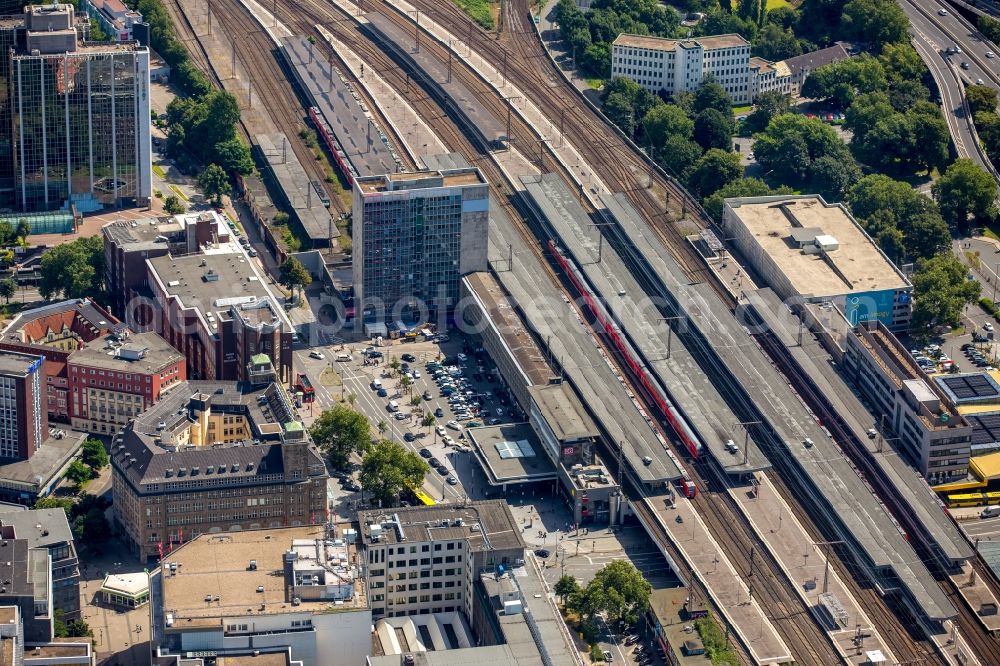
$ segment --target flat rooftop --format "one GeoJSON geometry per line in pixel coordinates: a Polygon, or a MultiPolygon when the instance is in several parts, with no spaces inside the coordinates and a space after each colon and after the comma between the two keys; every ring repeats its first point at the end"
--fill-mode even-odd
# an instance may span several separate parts
{"type": "Polygon", "coordinates": [[[275,652],[240,655],[220,655],[216,657],[215,666],[288,666],[292,663],[288,650],[281,652],[275,652]]]}
{"type": "Polygon", "coordinates": [[[508,350],[532,385],[547,385],[554,375],[544,353],[511,304],[505,291],[491,274],[486,272],[478,272],[461,277],[471,292],[480,302],[492,326],[496,328],[508,350]]]}
{"type": "Polygon", "coordinates": [[[796,293],[817,298],[832,297],[853,293],[906,289],[910,284],[840,204],[827,204],[820,196],[808,195],[784,197],[763,197],[728,199],[726,203],[762,250],[787,278],[796,293]],[[793,233],[819,229],[821,235],[832,236],[839,245],[834,251],[806,255],[791,239],[793,233]]]}
{"type": "Polygon", "coordinates": [[[710,50],[726,48],[733,48],[750,45],[745,38],[737,34],[727,34],[711,36],[705,36],[692,39],[682,40],[622,33],[613,41],[613,46],[638,48],[661,51],[673,51],[679,46],[689,48],[700,46],[706,50],[710,50]]]}
{"type": "Polygon", "coordinates": [[[39,355],[24,354],[10,351],[0,351],[0,374],[12,376],[26,376],[34,365],[36,365],[43,357],[39,355]]]}
{"type": "Polygon", "coordinates": [[[87,639],[79,638],[65,638],[55,637],[52,642],[41,644],[29,644],[24,647],[24,655],[25,659],[42,658],[74,658],[87,657],[91,655],[91,648],[90,643],[87,639]]]}
{"type": "Polygon", "coordinates": [[[174,349],[164,338],[153,332],[132,333],[123,340],[113,335],[107,336],[102,340],[92,341],[89,345],[73,353],[69,361],[75,364],[101,368],[107,370],[147,374],[152,374],[170,364],[182,361],[186,358],[174,349]]]}
{"type": "Polygon", "coordinates": [[[310,43],[304,36],[289,36],[281,39],[281,50],[292,69],[299,86],[313,105],[317,107],[358,176],[364,176],[396,172],[398,161],[395,150],[389,140],[375,124],[373,115],[363,105],[351,87],[342,77],[322,48],[310,43]]]}
{"type": "Polygon", "coordinates": [[[537,408],[557,439],[562,442],[598,437],[600,433],[596,425],[583,408],[572,388],[566,383],[531,386],[528,391],[537,408]]]}
{"type": "Polygon", "coordinates": [[[445,170],[423,171],[404,173],[392,173],[385,175],[366,177],[357,179],[357,184],[363,193],[380,193],[392,191],[400,192],[414,190],[454,187],[473,185],[486,185],[487,182],[478,168],[461,168],[445,170]]]}
{"type": "Polygon", "coordinates": [[[255,135],[254,140],[260,153],[267,162],[277,183],[311,241],[326,241],[332,238],[339,237],[340,233],[333,221],[330,212],[324,204],[305,170],[297,158],[285,135],[281,133],[255,135]]]}
{"type": "Polygon", "coordinates": [[[556,478],[556,469],[532,428],[526,423],[516,423],[466,429],[466,435],[472,442],[477,456],[492,485],[529,482],[556,478]]]}
{"type": "Polygon", "coordinates": [[[64,467],[79,450],[88,433],[70,430],[62,426],[59,430],[63,433],[59,438],[50,435],[29,459],[0,465],[0,482],[22,488],[27,492],[35,492],[52,484],[61,473],[64,467]]]}
{"type": "MultiPolygon", "coordinates": [[[[218,627],[226,617],[247,615],[250,608],[255,616],[305,612],[326,613],[367,608],[364,580],[360,576],[354,577],[352,599],[339,602],[301,597],[298,605],[292,605],[294,593],[291,574],[283,559],[295,540],[326,541],[331,538],[324,526],[305,526],[200,535],[177,548],[164,558],[162,579],[163,597],[162,605],[176,628],[186,630],[193,627],[218,627]],[[256,567],[251,569],[250,560],[256,560],[256,567]],[[273,575],[277,571],[284,571],[284,576],[273,575]],[[171,575],[175,563],[177,575],[171,575]]],[[[345,543],[350,563],[356,564],[358,560],[354,543],[345,543]]],[[[350,524],[337,525],[336,533],[349,528],[350,524]]]]}
{"type": "Polygon", "coordinates": [[[361,526],[361,537],[365,545],[372,545],[370,525],[379,524],[384,526],[380,542],[390,545],[401,542],[401,534],[408,541],[468,540],[473,551],[525,548],[521,532],[506,502],[502,500],[484,500],[460,504],[395,508],[384,510],[367,510],[358,512],[358,520],[361,526]],[[395,516],[399,519],[398,527],[389,523],[395,516]]]}
{"type": "Polygon", "coordinates": [[[185,308],[193,308],[201,312],[211,330],[216,334],[219,320],[230,318],[230,309],[235,307],[241,316],[247,319],[252,324],[284,324],[289,332],[292,328],[282,307],[260,275],[242,252],[227,252],[195,254],[177,257],[168,255],[147,259],[148,264],[168,295],[178,297],[185,308]]]}
{"type": "Polygon", "coordinates": [[[523,566],[512,569],[499,575],[495,572],[484,571],[478,576],[491,605],[484,612],[494,612],[505,642],[513,653],[517,666],[533,666],[540,663],[539,655],[544,651],[551,664],[576,664],[578,657],[576,647],[567,643],[564,621],[551,601],[536,565],[529,561],[523,566]],[[524,606],[524,612],[513,615],[503,614],[502,594],[516,591],[524,606]],[[530,612],[531,627],[527,620],[526,612],[530,612]]]}

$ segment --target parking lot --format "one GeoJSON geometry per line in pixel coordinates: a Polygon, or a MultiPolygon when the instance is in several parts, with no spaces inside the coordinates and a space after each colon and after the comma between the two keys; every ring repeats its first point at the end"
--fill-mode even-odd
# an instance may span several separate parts
{"type": "MultiPolygon", "coordinates": [[[[484,352],[477,353],[461,335],[439,342],[411,342],[388,341],[384,346],[374,347],[368,344],[335,345],[297,351],[296,368],[309,376],[316,392],[316,403],[302,407],[307,425],[325,408],[343,399],[367,417],[373,426],[373,434],[399,442],[421,455],[432,467],[426,478],[424,490],[435,501],[453,501],[463,497],[480,498],[487,492],[486,482],[466,441],[465,429],[479,425],[511,422],[522,417],[493,371],[493,367],[484,352]],[[423,425],[425,414],[433,419],[427,426],[423,425]]],[[[361,498],[347,497],[347,506],[361,498]]],[[[333,493],[335,501],[342,501],[341,493],[333,493]]]]}

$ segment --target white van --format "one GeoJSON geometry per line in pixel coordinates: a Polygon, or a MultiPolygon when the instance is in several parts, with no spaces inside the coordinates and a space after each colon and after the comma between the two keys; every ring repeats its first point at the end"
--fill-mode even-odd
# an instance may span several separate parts
{"type": "Polygon", "coordinates": [[[339,362],[349,362],[353,360],[352,355],[347,353],[339,353],[336,360],[339,362]]]}
{"type": "Polygon", "coordinates": [[[393,400],[388,403],[387,409],[391,412],[395,413],[399,411],[399,406],[397,402],[393,400]]]}
{"type": "Polygon", "coordinates": [[[989,506],[985,507],[981,513],[981,518],[987,518],[1000,516],[1000,506],[989,506]]]}
{"type": "Polygon", "coordinates": [[[372,380],[370,385],[373,390],[378,390],[382,388],[382,384],[380,380],[381,379],[376,378],[372,380]]]}

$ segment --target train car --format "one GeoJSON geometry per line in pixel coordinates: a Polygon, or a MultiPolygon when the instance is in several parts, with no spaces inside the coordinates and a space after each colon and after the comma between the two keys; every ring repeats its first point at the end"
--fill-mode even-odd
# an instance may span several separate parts
{"type": "Polygon", "coordinates": [[[946,499],[949,507],[965,507],[982,506],[986,500],[985,494],[980,491],[975,493],[969,493],[948,495],[946,499]]]}
{"type": "Polygon", "coordinates": [[[685,478],[678,479],[677,485],[680,492],[689,499],[693,499],[697,494],[697,485],[689,479],[685,478]]]}
{"type": "Polygon", "coordinates": [[[617,324],[613,322],[607,310],[600,304],[575,265],[553,239],[548,241],[549,249],[577,292],[581,295],[607,337],[621,354],[633,376],[639,383],[648,397],[654,404],[693,458],[698,459],[701,453],[701,444],[696,435],[664,393],[639,357],[638,353],[626,339],[617,324]]]}
{"type": "Polygon", "coordinates": [[[352,187],[357,173],[346,154],[342,149],[340,145],[318,107],[312,106],[308,108],[308,115],[314,126],[320,139],[326,147],[327,151],[333,158],[338,168],[347,180],[352,187]]]}

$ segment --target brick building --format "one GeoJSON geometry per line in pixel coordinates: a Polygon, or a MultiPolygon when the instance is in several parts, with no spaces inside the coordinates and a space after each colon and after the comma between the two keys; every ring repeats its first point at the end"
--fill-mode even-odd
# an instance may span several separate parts
{"type": "Polygon", "coordinates": [[[67,371],[72,392],[70,409],[72,427],[94,433],[113,433],[158,401],[165,392],[187,379],[185,358],[156,333],[121,333],[107,337],[73,353],[69,358],[67,371]]]}
{"type": "Polygon", "coordinates": [[[297,419],[282,386],[274,383],[261,387],[229,382],[189,381],[175,386],[160,402],[133,420],[112,442],[111,455],[116,528],[123,539],[139,557],[154,558],[183,542],[204,533],[324,523],[326,516],[326,464],[297,419]]]}
{"type": "Polygon", "coordinates": [[[89,298],[68,300],[23,312],[4,330],[0,345],[0,349],[10,351],[45,356],[45,397],[48,416],[50,420],[69,423],[71,418],[67,364],[70,355],[95,340],[109,334],[119,326],[119,321],[89,298]]]}

